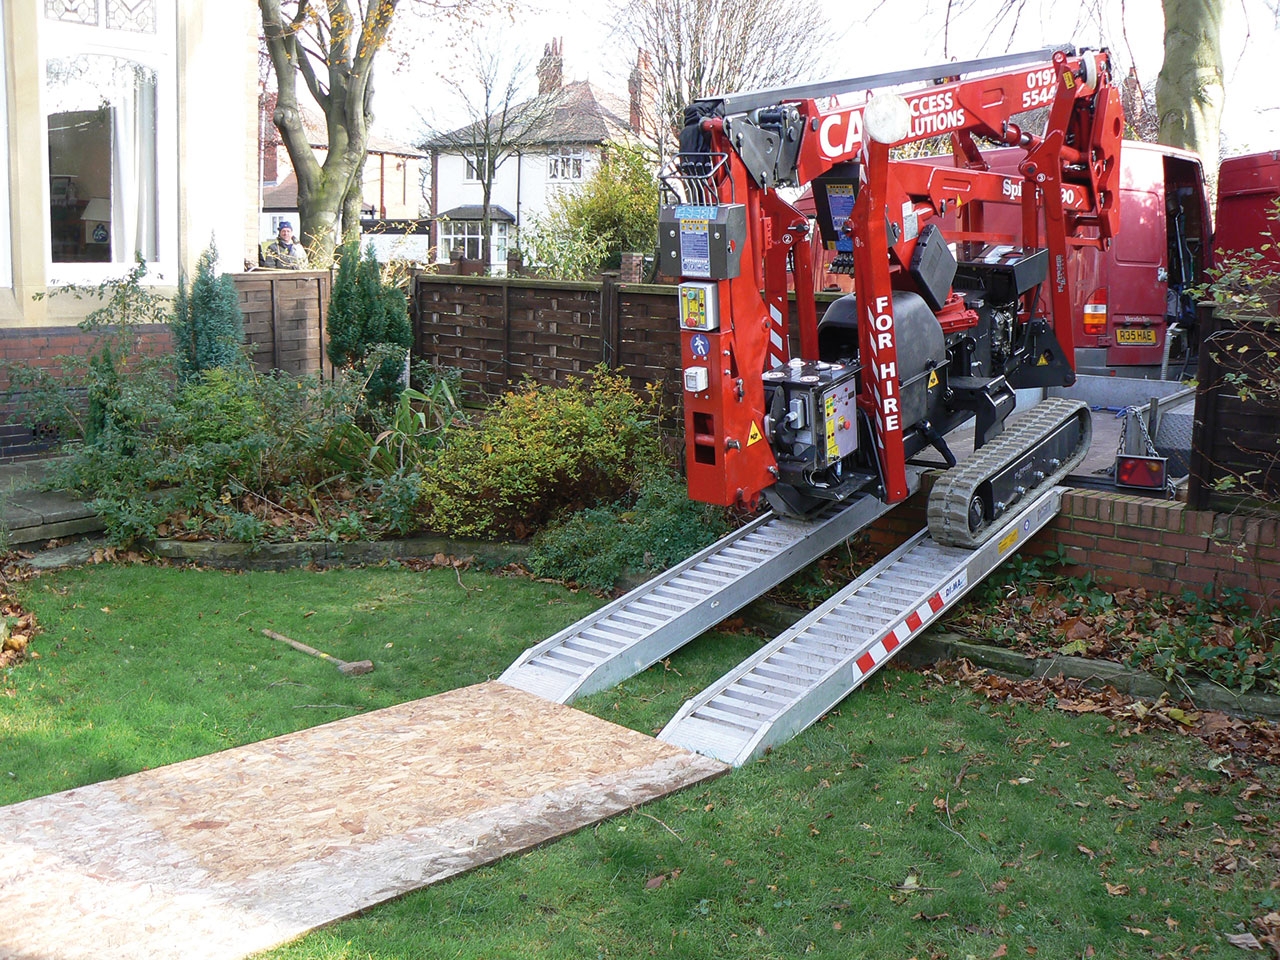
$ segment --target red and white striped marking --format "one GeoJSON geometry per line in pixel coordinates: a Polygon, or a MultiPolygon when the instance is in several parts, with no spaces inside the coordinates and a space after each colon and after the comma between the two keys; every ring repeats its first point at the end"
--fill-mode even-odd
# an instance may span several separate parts
{"type": "Polygon", "coordinates": [[[905,644],[953,600],[962,594],[967,582],[967,573],[962,573],[930,597],[926,601],[897,622],[885,636],[876,642],[856,660],[853,666],[854,682],[859,683],[892,656],[899,647],[905,644]]]}
{"type": "Polygon", "coordinates": [[[785,365],[789,359],[789,348],[785,338],[785,324],[783,316],[780,310],[777,306],[770,304],[769,308],[770,318],[770,368],[777,368],[785,365]]]}

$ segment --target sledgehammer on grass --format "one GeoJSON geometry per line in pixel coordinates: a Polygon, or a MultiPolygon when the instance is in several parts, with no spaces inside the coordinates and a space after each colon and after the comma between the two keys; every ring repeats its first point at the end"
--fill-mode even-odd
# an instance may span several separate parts
{"type": "Polygon", "coordinates": [[[347,675],[358,675],[374,671],[374,663],[369,660],[347,662],[315,649],[305,644],[283,635],[267,629],[263,629],[262,633],[270,638],[283,642],[300,651],[335,664],[340,673],[347,675]]]}

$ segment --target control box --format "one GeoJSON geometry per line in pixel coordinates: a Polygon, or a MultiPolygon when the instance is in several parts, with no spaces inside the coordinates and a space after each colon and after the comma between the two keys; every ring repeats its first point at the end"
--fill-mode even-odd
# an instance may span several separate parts
{"type": "Polygon", "coordinates": [[[739,275],[742,249],[746,236],[746,207],[741,204],[681,204],[662,206],[659,213],[659,272],[671,276],[688,277],[713,280],[733,279],[739,275]]]}
{"type": "Polygon", "coordinates": [[[764,373],[768,431],[776,456],[804,463],[807,469],[823,469],[835,464],[856,451],[858,443],[857,416],[857,367],[818,361],[795,361],[764,373]]]}
{"type": "Polygon", "coordinates": [[[703,331],[713,331],[719,329],[718,302],[718,284],[710,282],[686,282],[678,286],[679,316],[681,329],[703,331]]]}

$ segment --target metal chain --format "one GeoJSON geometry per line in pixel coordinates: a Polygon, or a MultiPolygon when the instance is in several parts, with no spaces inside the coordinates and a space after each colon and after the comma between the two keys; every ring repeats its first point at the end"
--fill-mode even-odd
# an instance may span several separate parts
{"type": "MultiPolygon", "coordinates": [[[[1130,407],[1129,410],[1135,413],[1134,417],[1140,428],[1147,456],[1156,457],[1161,456],[1149,433],[1144,414],[1146,407],[1130,407]]],[[[1164,486],[1167,493],[1172,496],[1176,491],[1176,485],[1166,472],[1166,477],[1164,486]]],[[[1121,435],[1121,452],[1123,452],[1124,437],[1129,417],[1126,415],[1122,424],[1121,435]]]]}

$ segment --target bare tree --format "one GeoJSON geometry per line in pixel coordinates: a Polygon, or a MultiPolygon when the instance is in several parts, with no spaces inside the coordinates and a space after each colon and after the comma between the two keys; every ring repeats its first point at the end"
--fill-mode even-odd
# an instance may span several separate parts
{"type": "MultiPolygon", "coordinates": [[[[273,119],[289,154],[297,180],[301,237],[320,262],[328,261],[337,241],[358,237],[364,165],[372,113],[374,59],[385,44],[402,0],[258,0],[266,45],[278,89],[273,119]],[[324,116],[328,139],[327,154],[321,163],[308,141],[299,101],[299,79],[324,116]]],[[[482,0],[411,0],[410,5],[421,13],[458,14],[477,7],[482,0]]]]}
{"type": "Polygon", "coordinates": [[[778,0],[767,4],[754,0],[637,0],[616,6],[618,31],[630,47],[641,52],[636,71],[646,73],[652,86],[652,129],[642,131],[656,143],[671,145],[683,126],[683,109],[694,100],[710,95],[785,84],[815,74],[815,55],[830,45],[833,33],[819,5],[811,0],[778,0]]]}
{"type": "MultiPolygon", "coordinates": [[[[1164,62],[1156,83],[1155,100],[1160,142],[1196,152],[1204,159],[1207,169],[1216,170],[1220,147],[1220,131],[1225,92],[1220,30],[1225,0],[1161,0],[1164,13],[1164,62]]],[[[1023,15],[1028,12],[1027,0],[1000,0],[999,5],[982,7],[981,12],[992,36],[998,27],[1007,28],[1007,45],[1011,45],[1023,15]]],[[[945,7],[945,34],[946,41],[959,17],[973,10],[976,16],[980,5],[974,0],[939,0],[945,7]]],[[[1101,19],[1101,7],[1088,4],[1081,7],[1075,28],[1089,27],[1089,19],[1101,19]]],[[[1275,0],[1262,0],[1270,6],[1275,0]]]]}
{"type": "Polygon", "coordinates": [[[539,76],[539,93],[532,98],[521,99],[528,72],[528,59],[512,55],[510,46],[490,34],[484,38],[474,36],[464,50],[465,68],[441,75],[441,80],[452,90],[469,123],[459,128],[431,133],[418,146],[423,149],[461,154],[479,181],[482,197],[481,241],[483,262],[488,265],[491,254],[492,201],[494,184],[498,171],[508,159],[517,158],[528,147],[542,141],[553,122],[561,102],[559,77],[539,76]]]}

